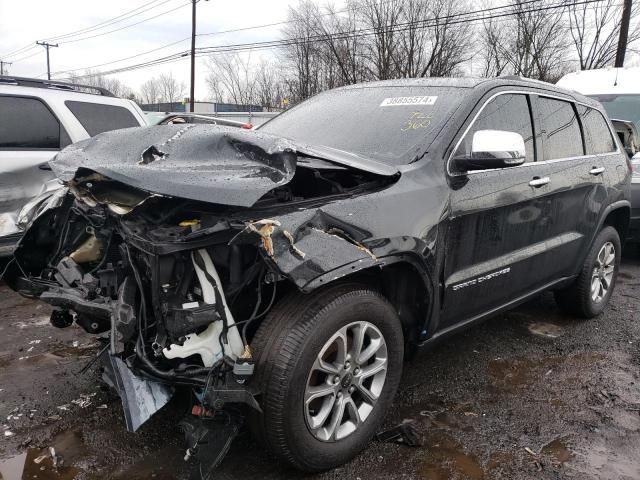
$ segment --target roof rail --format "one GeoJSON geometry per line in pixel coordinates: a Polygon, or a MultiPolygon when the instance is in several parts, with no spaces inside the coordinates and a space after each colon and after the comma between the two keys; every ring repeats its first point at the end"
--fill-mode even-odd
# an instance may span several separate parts
{"type": "Polygon", "coordinates": [[[54,80],[48,80],[31,78],[8,76],[0,76],[0,85],[12,85],[36,88],[45,88],[66,91],[71,91],[81,93],[86,93],[112,97],[116,97],[113,93],[106,89],[101,87],[80,84],[61,82],[54,80]]]}

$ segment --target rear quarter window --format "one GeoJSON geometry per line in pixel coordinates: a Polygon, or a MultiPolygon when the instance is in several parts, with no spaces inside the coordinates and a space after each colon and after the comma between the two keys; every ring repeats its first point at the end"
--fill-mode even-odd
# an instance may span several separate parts
{"type": "Polygon", "coordinates": [[[56,150],[69,144],[69,138],[59,121],[42,101],[36,98],[12,96],[0,96],[0,149],[49,150],[56,150]]]}
{"type": "Polygon", "coordinates": [[[119,129],[140,126],[139,122],[128,109],[118,106],[76,101],[65,101],[65,104],[78,120],[91,137],[103,132],[119,129]]]}
{"type": "Polygon", "coordinates": [[[539,97],[537,104],[543,131],[544,156],[545,160],[561,159],[580,156],[584,155],[581,131],[572,103],[567,101],[559,100],[543,97],[539,97]]]}
{"type": "Polygon", "coordinates": [[[603,116],[598,110],[581,105],[578,105],[577,108],[582,122],[586,149],[586,154],[602,154],[616,151],[616,145],[609,128],[607,122],[603,116]]]}

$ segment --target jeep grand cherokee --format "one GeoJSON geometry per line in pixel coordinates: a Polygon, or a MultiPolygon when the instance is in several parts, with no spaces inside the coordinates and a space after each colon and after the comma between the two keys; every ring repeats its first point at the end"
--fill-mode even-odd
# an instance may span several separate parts
{"type": "Polygon", "coordinates": [[[405,352],[417,346],[425,346],[546,290],[553,290],[561,308],[588,319],[605,309],[615,285],[624,235],[629,223],[629,164],[598,102],[541,82],[506,78],[397,80],[350,86],[316,95],[253,131],[194,124],[129,129],[106,133],[66,148],[50,164],[70,192],[37,218],[20,243],[7,277],[13,289],[56,306],[51,323],[62,328],[75,322],[91,333],[103,334],[107,377],[121,394],[128,427],[134,431],[179,388],[192,389],[193,413],[183,421],[191,456],[214,455],[209,467],[219,462],[244,419],[263,445],[299,469],[317,471],[341,465],[359,452],[378,430],[399,384],[405,352]]]}

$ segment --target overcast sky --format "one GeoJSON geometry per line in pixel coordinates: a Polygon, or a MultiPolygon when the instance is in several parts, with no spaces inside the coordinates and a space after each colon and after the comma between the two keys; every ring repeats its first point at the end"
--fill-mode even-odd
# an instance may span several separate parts
{"type": "MultiPolygon", "coordinates": [[[[46,56],[44,47],[34,45],[36,40],[43,40],[75,32],[115,18],[135,9],[146,10],[125,20],[93,31],[64,38],[49,40],[61,46],[51,49],[51,68],[53,73],[75,70],[77,74],[84,74],[87,68],[132,56],[176,42],[174,45],[120,62],[94,68],[94,70],[119,68],[187,50],[190,46],[191,16],[190,0],[112,0],[105,2],[89,0],[0,0],[0,60],[14,62],[8,68],[13,75],[46,78],[46,56]],[[174,9],[169,13],[122,30],[88,39],[76,41],[81,38],[115,30],[174,9]],[[29,48],[13,55],[6,55],[26,46],[29,48]]],[[[296,4],[297,0],[201,0],[198,4],[198,33],[203,34],[279,22],[286,19],[289,4],[296,4]]],[[[189,62],[187,57],[177,62],[116,74],[117,78],[136,91],[145,80],[168,70],[188,86],[189,80],[189,62]]],[[[198,37],[196,46],[200,47],[279,39],[282,25],[246,31],[198,37]]],[[[203,100],[209,97],[205,81],[207,72],[203,59],[198,59],[196,70],[196,99],[203,100]]],[[[640,65],[640,57],[629,53],[628,66],[640,65]]],[[[272,55],[271,50],[252,53],[252,59],[272,55]]],[[[333,0],[338,8],[345,0],[333,0]]]]}
{"type": "MultiPolygon", "coordinates": [[[[51,41],[61,46],[51,49],[51,71],[55,72],[76,69],[80,75],[89,67],[134,55],[174,42],[183,41],[172,46],[138,57],[98,68],[111,69],[138,63],[174,53],[190,48],[191,9],[189,0],[159,0],[148,7],[159,6],[124,21],[85,34],[51,41]],[[162,13],[180,6],[173,12],[120,31],[86,40],[70,42],[79,38],[109,31],[162,13]]],[[[92,0],[0,0],[0,60],[14,61],[8,68],[12,75],[46,78],[46,56],[44,47],[38,46],[6,58],[7,54],[39,40],[74,32],[114,18],[150,2],[152,0],[111,0],[107,2],[92,0]]],[[[198,3],[198,33],[206,33],[278,22],[286,19],[289,0],[203,0],[198,3]]],[[[280,25],[267,28],[219,35],[204,36],[197,39],[197,47],[269,40],[280,37],[280,25]]],[[[188,85],[189,73],[189,60],[185,59],[178,62],[118,74],[117,78],[136,90],[148,78],[168,70],[188,85]]],[[[208,98],[208,94],[204,80],[207,70],[200,58],[196,67],[196,99],[208,98]]],[[[270,55],[264,52],[256,52],[252,56],[270,55]]]]}

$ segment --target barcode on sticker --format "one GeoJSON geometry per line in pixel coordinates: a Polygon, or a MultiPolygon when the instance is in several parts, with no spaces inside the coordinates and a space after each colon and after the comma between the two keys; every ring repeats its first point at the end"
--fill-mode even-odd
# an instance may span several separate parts
{"type": "Polygon", "coordinates": [[[437,96],[410,96],[406,97],[395,97],[385,98],[380,105],[380,107],[393,106],[420,105],[434,105],[437,99],[437,96]]]}

